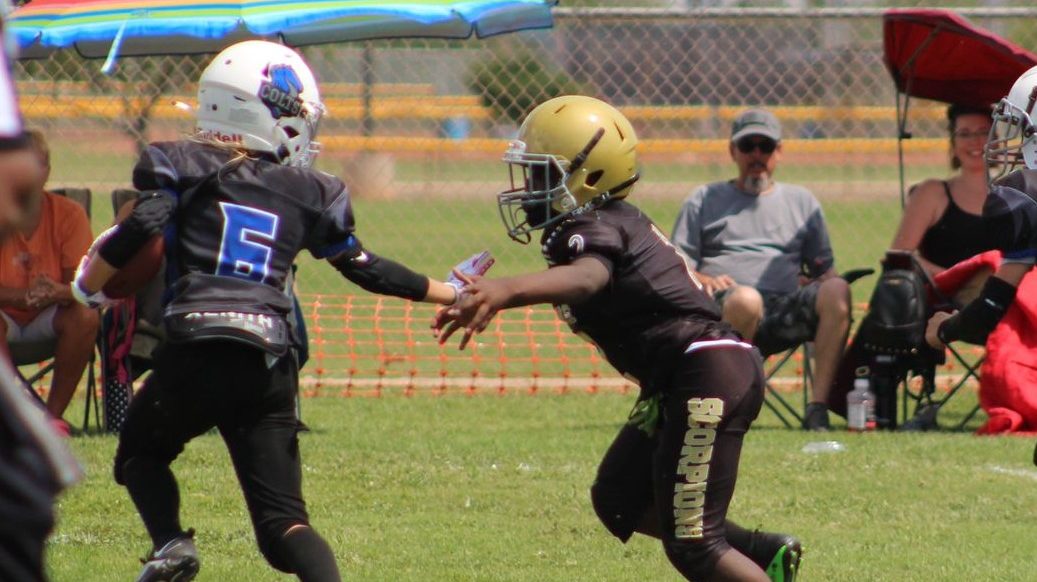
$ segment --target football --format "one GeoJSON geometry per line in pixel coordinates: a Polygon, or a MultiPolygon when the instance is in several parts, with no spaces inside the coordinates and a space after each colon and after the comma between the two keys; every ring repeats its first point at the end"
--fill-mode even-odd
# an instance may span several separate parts
{"type": "Polygon", "coordinates": [[[103,291],[109,298],[124,298],[135,294],[144,288],[157,273],[162,264],[164,252],[164,237],[160,234],[156,234],[120,269],[115,273],[103,287],[103,291]]]}

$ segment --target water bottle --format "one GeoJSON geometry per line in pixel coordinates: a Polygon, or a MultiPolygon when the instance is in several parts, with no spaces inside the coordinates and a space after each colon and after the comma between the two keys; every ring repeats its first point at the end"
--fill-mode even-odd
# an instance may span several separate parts
{"type": "Polygon", "coordinates": [[[861,432],[874,430],[876,426],[875,413],[875,396],[870,390],[868,377],[857,377],[854,382],[854,388],[847,396],[847,412],[848,430],[852,431],[861,432]]]}

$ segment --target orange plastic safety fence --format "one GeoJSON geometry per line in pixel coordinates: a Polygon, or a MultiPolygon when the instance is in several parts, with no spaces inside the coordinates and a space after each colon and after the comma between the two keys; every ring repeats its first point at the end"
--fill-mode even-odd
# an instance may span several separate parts
{"type": "MultiPolygon", "coordinates": [[[[300,387],[304,396],[364,396],[436,394],[521,393],[566,393],[629,392],[638,390],[634,384],[616,373],[592,345],[574,335],[549,307],[540,306],[504,311],[463,351],[457,350],[458,335],[441,347],[429,329],[436,306],[376,296],[301,294],[301,300],[308,325],[310,360],[301,372],[300,387]]],[[[802,387],[802,352],[797,352],[772,384],[785,391],[799,391],[802,387]]],[[[962,376],[962,366],[950,357],[938,373],[937,388],[946,391],[962,376]]],[[[957,345],[968,361],[975,361],[984,354],[982,347],[957,345]]],[[[34,386],[40,394],[46,395],[50,380],[49,375],[34,386]]],[[[22,369],[28,376],[46,362],[22,369]]]]}
{"type": "Polygon", "coordinates": [[[429,327],[436,310],[434,306],[374,296],[300,295],[307,316],[311,360],[302,372],[301,383],[304,395],[379,396],[390,392],[404,395],[460,393],[468,394],[521,392],[533,395],[546,390],[556,393],[614,391],[626,393],[637,387],[617,374],[598,353],[595,347],[572,334],[548,307],[530,307],[502,312],[463,352],[457,348],[458,335],[445,345],[440,346],[429,327]]]}
{"type": "MultiPolygon", "coordinates": [[[[457,335],[446,345],[440,346],[429,329],[436,307],[376,296],[328,295],[300,295],[308,317],[311,361],[304,369],[301,382],[304,395],[379,396],[390,392],[403,395],[461,393],[465,394],[522,392],[533,395],[546,390],[556,393],[609,391],[626,393],[637,388],[613,370],[593,346],[573,334],[549,307],[540,306],[504,311],[463,351],[457,350],[457,335]]],[[[789,381],[776,383],[791,390],[802,386],[802,354],[798,352],[785,373],[789,381]]],[[[962,371],[960,365],[948,364],[940,378],[940,388],[948,388],[962,371]]],[[[982,348],[969,346],[965,352],[972,360],[983,354],[982,348]]]]}

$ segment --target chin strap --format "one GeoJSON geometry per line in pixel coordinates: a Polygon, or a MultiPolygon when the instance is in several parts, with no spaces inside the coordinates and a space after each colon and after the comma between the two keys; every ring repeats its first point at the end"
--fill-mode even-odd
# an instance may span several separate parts
{"type": "Polygon", "coordinates": [[[632,177],[609,190],[593,198],[573,212],[574,214],[588,211],[600,207],[613,198],[616,193],[630,187],[640,179],[640,173],[635,173],[632,177]]]}

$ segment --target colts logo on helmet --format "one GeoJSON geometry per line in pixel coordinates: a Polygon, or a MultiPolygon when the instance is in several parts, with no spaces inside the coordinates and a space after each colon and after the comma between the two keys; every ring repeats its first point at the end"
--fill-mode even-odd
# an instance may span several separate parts
{"type": "Polygon", "coordinates": [[[258,96],[263,104],[268,107],[274,119],[279,119],[283,117],[298,117],[304,114],[302,100],[299,95],[303,88],[303,84],[298,75],[290,65],[284,64],[280,65],[270,65],[264,73],[268,79],[262,82],[259,89],[258,96]]]}

